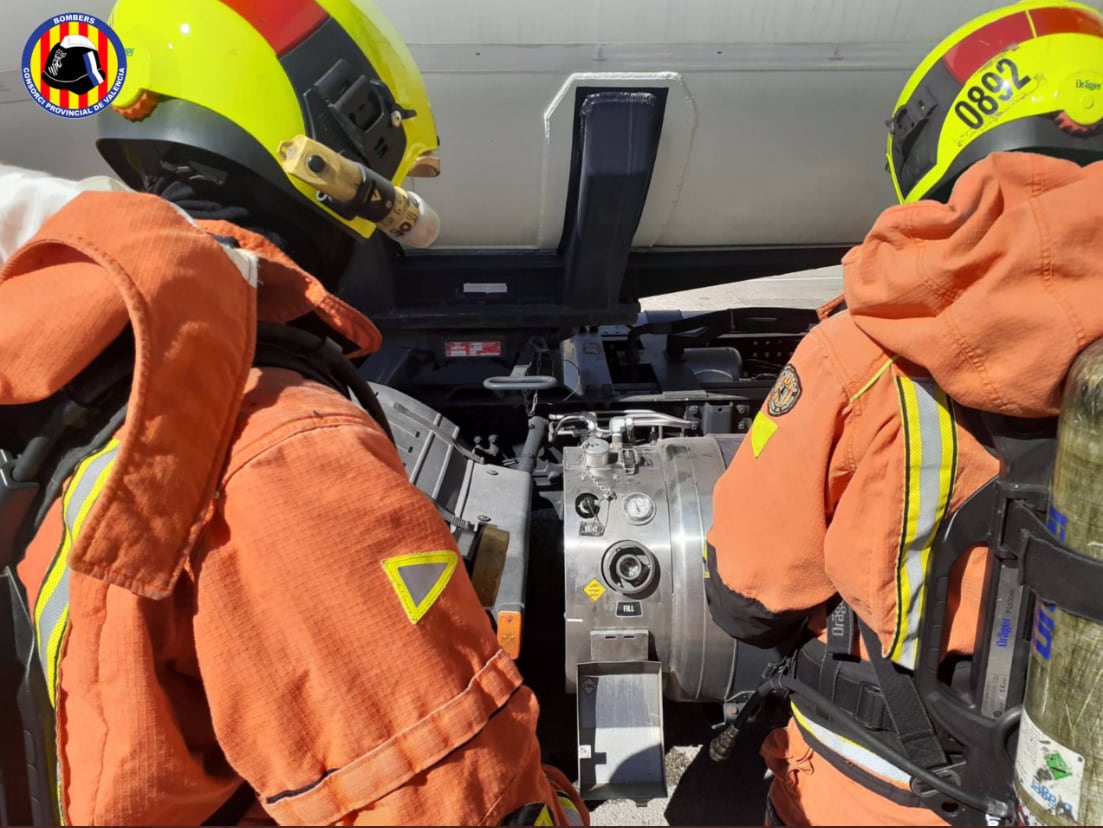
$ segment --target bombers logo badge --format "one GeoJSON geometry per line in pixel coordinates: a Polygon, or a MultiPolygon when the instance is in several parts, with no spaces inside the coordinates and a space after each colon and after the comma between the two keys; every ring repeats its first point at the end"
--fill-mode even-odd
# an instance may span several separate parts
{"type": "Polygon", "coordinates": [[[32,33],[25,46],[22,58],[22,75],[25,87],[38,105],[52,114],[67,118],[87,117],[105,109],[119,95],[126,73],[126,54],[118,37],[108,25],[92,15],[69,13],[53,17],[44,22],[32,33]]]}
{"type": "Polygon", "coordinates": [[[783,415],[793,409],[801,394],[802,389],[798,373],[793,365],[787,364],[780,373],[767,401],[767,413],[775,417],[783,415]]]}

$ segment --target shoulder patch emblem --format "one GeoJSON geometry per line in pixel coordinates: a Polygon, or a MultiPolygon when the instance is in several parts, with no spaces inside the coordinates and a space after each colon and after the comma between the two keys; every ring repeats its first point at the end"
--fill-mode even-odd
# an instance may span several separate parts
{"type": "Polygon", "coordinates": [[[775,417],[787,414],[795,405],[801,396],[802,388],[798,373],[792,364],[787,364],[780,373],[767,401],[767,413],[775,417]]]}
{"type": "Polygon", "coordinates": [[[432,606],[448,584],[457,564],[457,554],[449,550],[402,555],[382,560],[382,566],[408,618],[416,625],[432,606]]]}

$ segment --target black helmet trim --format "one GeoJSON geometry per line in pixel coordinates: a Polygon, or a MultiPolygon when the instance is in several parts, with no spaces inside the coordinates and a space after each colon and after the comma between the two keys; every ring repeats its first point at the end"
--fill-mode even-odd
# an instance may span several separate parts
{"type": "Polygon", "coordinates": [[[1014,120],[999,126],[970,143],[957,157],[947,172],[930,190],[928,197],[947,203],[957,180],[969,167],[996,152],[1022,151],[1070,160],[1082,165],[1103,159],[1103,137],[1097,135],[1090,141],[1062,129],[1058,117],[1041,115],[1014,120]]]}
{"type": "Polygon", "coordinates": [[[406,136],[401,121],[417,115],[399,104],[368,58],[336,20],[329,19],[307,38],[281,58],[280,62],[299,98],[310,137],[362,163],[388,179],[393,179],[406,149],[406,136]]]}
{"type": "Polygon", "coordinates": [[[406,138],[400,120],[416,116],[416,112],[401,107],[373,65],[345,29],[314,0],[283,0],[278,11],[273,10],[271,0],[221,0],[252,25],[274,50],[298,97],[309,136],[346,155],[355,158],[389,179],[393,179],[406,149],[406,138]],[[396,124],[391,117],[396,111],[400,117],[396,124]]]}
{"type": "MultiPolygon", "coordinates": [[[[127,185],[136,190],[144,190],[143,176],[157,173],[168,156],[182,154],[175,148],[185,148],[189,153],[222,158],[260,178],[288,200],[281,204],[280,210],[294,209],[301,216],[314,215],[322,218],[315,205],[292,185],[278,163],[254,137],[228,118],[191,102],[177,99],[163,100],[143,121],[132,121],[119,117],[101,119],[101,132],[96,141],[97,149],[108,164],[127,185]]],[[[327,222],[351,237],[358,237],[349,227],[335,222],[327,222]]]]}
{"type": "Polygon", "coordinates": [[[893,137],[892,157],[902,192],[907,193],[937,164],[939,141],[943,124],[953,101],[962,85],[951,73],[944,61],[938,61],[919,84],[908,102],[897,110],[889,124],[893,137]]]}

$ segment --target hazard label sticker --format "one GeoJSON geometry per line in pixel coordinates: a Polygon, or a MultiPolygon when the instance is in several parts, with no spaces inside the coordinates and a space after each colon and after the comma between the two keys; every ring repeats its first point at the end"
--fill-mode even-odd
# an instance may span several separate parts
{"type": "Polygon", "coordinates": [[[402,555],[383,560],[382,565],[393,588],[411,623],[417,624],[432,606],[448,584],[457,563],[457,554],[448,550],[402,555]]]}
{"type": "Polygon", "coordinates": [[[595,602],[605,593],[606,589],[595,577],[584,587],[583,592],[595,602]]]}
{"type": "Polygon", "coordinates": [[[1021,719],[1016,760],[1015,774],[1019,789],[1042,812],[1055,815],[1079,825],[1079,809],[1085,769],[1085,757],[1045,734],[1032,720],[1024,709],[1021,719]]]}
{"type": "Polygon", "coordinates": [[[445,356],[450,358],[501,356],[502,350],[501,341],[445,341],[445,356]]]}

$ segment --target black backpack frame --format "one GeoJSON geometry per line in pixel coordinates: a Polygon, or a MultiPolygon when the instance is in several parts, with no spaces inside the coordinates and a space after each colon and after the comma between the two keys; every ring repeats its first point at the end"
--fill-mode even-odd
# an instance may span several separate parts
{"type": "MultiPolygon", "coordinates": [[[[921,644],[915,671],[909,675],[880,657],[879,645],[869,647],[872,661],[851,665],[863,669],[866,682],[896,730],[873,729],[852,710],[842,708],[822,690],[816,671],[837,668],[827,647],[814,640],[771,669],[765,680],[728,727],[714,739],[709,752],[717,760],[727,757],[738,734],[772,696],[794,697],[813,710],[833,730],[912,775],[911,793],[925,806],[953,825],[982,825],[993,818],[1006,825],[1016,821],[1016,798],[1012,781],[1036,603],[1039,597],[1084,618],[1103,624],[1103,561],[1080,554],[1053,537],[1046,524],[1050,484],[1056,452],[1057,420],[1020,420],[959,407],[960,422],[1000,461],[1000,473],[949,515],[938,531],[925,584],[925,607],[918,636],[921,644]],[[953,568],[975,546],[988,546],[989,559],[981,606],[983,628],[971,663],[962,680],[947,673],[941,647],[949,621],[949,597],[953,568]],[[920,740],[898,739],[898,735],[927,732],[926,751],[920,740]],[[806,672],[802,661],[809,650],[816,653],[814,669],[806,672]],[[992,709],[993,691],[1000,703],[992,709]]],[[[854,614],[842,603],[831,616],[837,622],[854,614]]]]}

